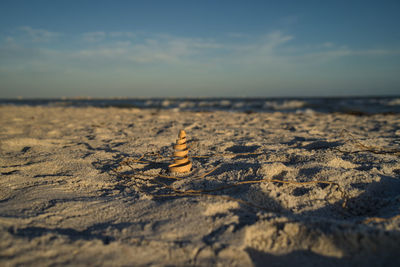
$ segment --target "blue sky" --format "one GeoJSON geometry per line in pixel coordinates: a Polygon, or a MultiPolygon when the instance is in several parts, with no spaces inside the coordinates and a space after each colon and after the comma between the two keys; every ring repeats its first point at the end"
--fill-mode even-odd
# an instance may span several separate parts
{"type": "Polygon", "coordinates": [[[75,97],[80,96],[103,97],[212,97],[301,96],[398,95],[400,91],[400,1],[190,1],[40,1],[1,0],[0,5],[0,97],[75,97]]]}

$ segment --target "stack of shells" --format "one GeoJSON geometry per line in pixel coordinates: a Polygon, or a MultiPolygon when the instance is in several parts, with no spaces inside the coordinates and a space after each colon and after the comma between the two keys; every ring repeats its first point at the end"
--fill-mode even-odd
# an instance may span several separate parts
{"type": "Polygon", "coordinates": [[[170,172],[181,173],[189,172],[190,171],[192,166],[192,162],[189,160],[188,153],[189,152],[188,148],[186,144],[186,134],[184,130],[180,130],[178,137],[174,146],[174,152],[173,156],[174,160],[172,164],[169,165],[169,170],[170,172]]]}

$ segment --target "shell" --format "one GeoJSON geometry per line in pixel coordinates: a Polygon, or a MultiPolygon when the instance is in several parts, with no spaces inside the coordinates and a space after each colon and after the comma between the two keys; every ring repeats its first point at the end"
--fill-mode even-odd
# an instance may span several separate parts
{"type": "Polygon", "coordinates": [[[174,159],[173,163],[169,165],[169,171],[172,172],[181,173],[185,173],[190,171],[192,166],[192,163],[189,159],[188,154],[189,151],[186,142],[186,134],[184,130],[181,130],[178,135],[178,139],[176,140],[176,144],[172,147],[174,147],[174,153],[173,155],[174,159]]]}

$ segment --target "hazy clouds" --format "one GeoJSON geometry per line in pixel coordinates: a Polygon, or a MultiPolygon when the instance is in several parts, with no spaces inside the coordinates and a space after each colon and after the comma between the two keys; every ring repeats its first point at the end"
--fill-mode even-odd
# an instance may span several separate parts
{"type": "Polygon", "coordinates": [[[95,96],[222,96],[263,96],[359,94],[368,93],[379,86],[382,94],[392,94],[400,83],[396,73],[399,68],[399,50],[373,47],[369,49],[355,49],[344,44],[337,44],[332,40],[316,43],[300,44],[296,42],[296,35],[287,31],[277,29],[260,34],[252,34],[237,32],[228,32],[219,36],[199,37],[174,36],[167,33],[127,32],[111,32],[105,31],[83,32],[74,34],[38,29],[28,26],[21,26],[1,36],[0,49],[0,72],[2,97],[14,97],[20,95],[33,97],[86,95],[95,96]]]}

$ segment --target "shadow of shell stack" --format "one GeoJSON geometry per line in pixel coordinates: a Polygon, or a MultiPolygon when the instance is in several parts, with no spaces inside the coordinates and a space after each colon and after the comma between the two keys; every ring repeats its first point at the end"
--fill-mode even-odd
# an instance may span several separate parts
{"type": "Polygon", "coordinates": [[[181,173],[189,172],[190,171],[192,166],[192,162],[189,160],[188,153],[189,151],[186,142],[186,134],[184,130],[180,130],[178,137],[174,146],[174,152],[173,156],[174,160],[172,164],[169,165],[169,170],[170,172],[181,173]]]}

